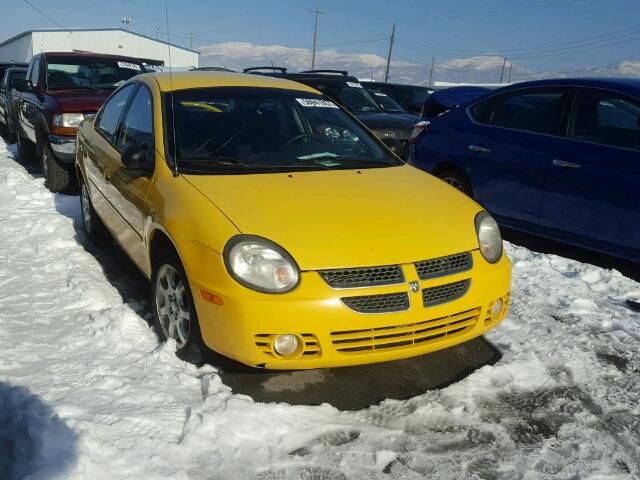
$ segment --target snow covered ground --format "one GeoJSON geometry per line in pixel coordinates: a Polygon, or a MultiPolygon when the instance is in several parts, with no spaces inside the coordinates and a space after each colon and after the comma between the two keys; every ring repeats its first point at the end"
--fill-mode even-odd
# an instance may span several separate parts
{"type": "Polygon", "coordinates": [[[640,315],[626,308],[625,298],[640,299],[640,285],[618,273],[508,244],[508,252],[514,263],[512,305],[508,318],[487,337],[505,356],[495,365],[482,368],[456,384],[404,401],[389,400],[359,412],[342,412],[327,404],[318,407],[256,403],[250,398],[232,393],[210,365],[198,369],[175,358],[172,344],[160,345],[144,317],[146,309],[116,288],[93,255],[85,250],[86,241],[80,231],[78,199],[48,193],[41,178],[35,178],[14,161],[15,148],[0,142],[0,478],[65,479],[165,478],[180,479],[358,479],[391,478],[618,479],[639,478],[640,472],[640,315]]]}

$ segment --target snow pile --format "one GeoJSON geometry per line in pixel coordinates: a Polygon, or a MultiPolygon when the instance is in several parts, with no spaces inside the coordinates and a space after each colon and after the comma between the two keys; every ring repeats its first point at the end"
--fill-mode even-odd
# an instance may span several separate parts
{"type": "Polygon", "coordinates": [[[125,280],[107,278],[97,258],[85,250],[77,198],[53,195],[11,158],[16,151],[0,144],[0,474],[19,476],[31,471],[31,478],[166,478],[181,479],[234,478],[286,479],[455,478],[636,478],[640,473],[640,390],[638,348],[640,340],[639,315],[625,307],[625,298],[640,298],[640,286],[620,274],[551,255],[538,254],[516,246],[507,246],[514,263],[513,302],[507,320],[487,336],[505,355],[496,365],[484,367],[456,384],[406,401],[387,401],[359,412],[341,412],[328,405],[316,407],[255,403],[249,397],[233,394],[211,366],[196,368],[175,358],[173,344],[160,345],[148,325],[144,291],[127,291],[125,280]]]}

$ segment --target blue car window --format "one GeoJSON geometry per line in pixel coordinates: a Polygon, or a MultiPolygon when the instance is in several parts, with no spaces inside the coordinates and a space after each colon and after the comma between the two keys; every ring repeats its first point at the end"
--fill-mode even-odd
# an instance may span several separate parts
{"type": "Polygon", "coordinates": [[[509,92],[499,96],[490,98],[474,106],[471,112],[476,122],[507,128],[538,133],[553,134],[557,133],[563,110],[565,93],[564,89],[550,89],[545,89],[509,92]]]}
{"type": "Polygon", "coordinates": [[[579,93],[575,103],[570,130],[570,137],[577,139],[607,145],[640,150],[640,102],[628,98],[611,92],[585,90],[579,93]]]}

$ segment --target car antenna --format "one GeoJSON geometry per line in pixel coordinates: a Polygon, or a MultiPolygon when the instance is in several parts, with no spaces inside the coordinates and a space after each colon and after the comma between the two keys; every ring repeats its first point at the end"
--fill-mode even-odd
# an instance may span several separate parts
{"type": "Polygon", "coordinates": [[[177,154],[177,148],[175,126],[175,119],[174,96],[172,77],[172,66],[169,23],[168,6],[168,0],[165,0],[165,10],[167,35],[168,58],[169,62],[170,94],[171,116],[171,131],[173,143],[173,176],[175,177],[179,176],[177,154]]]}

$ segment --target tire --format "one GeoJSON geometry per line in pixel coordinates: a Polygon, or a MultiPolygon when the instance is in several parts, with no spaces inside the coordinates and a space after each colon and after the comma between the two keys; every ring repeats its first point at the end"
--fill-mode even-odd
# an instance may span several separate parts
{"type": "Polygon", "coordinates": [[[471,185],[466,175],[461,171],[457,169],[451,168],[446,168],[437,172],[436,175],[445,182],[473,199],[473,193],[471,185]]]}
{"type": "Polygon", "coordinates": [[[16,139],[18,154],[18,159],[21,164],[26,165],[35,163],[36,155],[36,150],[35,146],[21,135],[19,127],[16,127],[16,139]]]}
{"type": "Polygon", "coordinates": [[[178,347],[176,353],[178,357],[188,362],[199,366],[203,364],[207,348],[203,342],[192,294],[188,282],[187,275],[176,253],[165,251],[159,253],[154,262],[151,281],[151,302],[155,323],[161,340],[165,341],[169,338],[173,338],[176,342],[178,347]]]}
{"type": "Polygon", "coordinates": [[[77,186],[74,173],[71,168],[59,161],[51,151],[49,146],[39,141],[37,148],[39,155],[42,170],[42,174],[45,180],[45,185],[50,191],[55,193],[59,192],[72,193],[77,190],[77,186]]]}
{"type": "Polygon", "coordinates": [[[112,239],[110,234],[97,214],[92,204],[85,182],[83,180],[80,184],[80,200],[83,228],[85,233],[90,242],[99,245],[106,245],[110,243],[112,239]]]}

